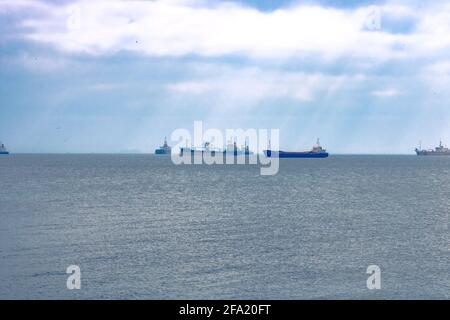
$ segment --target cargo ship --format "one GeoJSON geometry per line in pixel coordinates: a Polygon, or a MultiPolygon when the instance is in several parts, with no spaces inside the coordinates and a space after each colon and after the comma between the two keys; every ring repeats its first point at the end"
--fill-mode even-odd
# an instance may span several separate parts
{"type": "Polygon", "coordinates": [[[194,155],[198,154],[205,155],[209,155],[213,156],[221,154],[224,156],[232,155],[230,156],[248,156],[253,154],[253,152],[249,150],[249,147],[246,142],[245,145],[240,148],[238,147],[236,142],[229,142],[225,150],[218,148],[213,147],[210,142],[205,142],[202,147],[182,147],[180,151],[180,156],[183,156],[185,154],[189,154],[194,155]]]}
{"type": "Polygon", "coordinates": [[[227,145],[226,150],[223,151],[224,155],[231,155],[238,156],[244,155],[246,156],[251,155],[254,153],[250,151],[247,142],[245,142],[245,145],[240,148],[238,147],[236,142],[233,142],[233,144],[230,140],[227,145]]]}
{"type": "Polygon", "coordinates": [[[0,155],[8,155],[9,153],[5,147],[3,143],[0,142],[0,155]]]}
{"type": "Polygon", "coordinates": [[[166,137],[165,137],[163,146],[161,146],[157,149],[155,151],[155,155],[170,155],[171,153],[171,148],[167,143],[166,137]]]}
{"type": "Polygon", "coordinates": [[[321,147],[319,139],[317,139],[317,143],[313,146],[312,150],[306,151],[284,151],[264,150],[264,154],[268,157],[289,158],[325,158],[329,156],[328,152],[323,148],[321,147]]]}
{"type": "Polygon", "coordinates": [[[425,150],[420,147],[415,149],[416,154],[419,156],[450,156],[450,149],[442,145],[442,141],[440,141],[439,146],[434,149],[425,150]]]}

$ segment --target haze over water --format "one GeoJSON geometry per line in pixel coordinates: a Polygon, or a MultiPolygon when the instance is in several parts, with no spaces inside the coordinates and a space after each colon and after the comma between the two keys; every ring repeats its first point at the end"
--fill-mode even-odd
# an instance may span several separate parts
{"type": "Polygon", "coordinates": [[[169,158],[146,155],[12,155],[0,158],[0,298],[22,299],[121,298],[253,299],[380,298],[408,299],[425,298],[448,299],[450,290],[448,217],[450,205],[450,158],[405,156],[334,156],[318,160],[303,159],[281,160],[279,173],[274,176],[260,176],[258,166],[240,165],[173,165],[169,158]],[[66,290],[66,268],[73,264],[81,266],[82,290],[66,290]],[[368,290],[366,268],[373,263],[381,267],[381,290],[368,290]]]}

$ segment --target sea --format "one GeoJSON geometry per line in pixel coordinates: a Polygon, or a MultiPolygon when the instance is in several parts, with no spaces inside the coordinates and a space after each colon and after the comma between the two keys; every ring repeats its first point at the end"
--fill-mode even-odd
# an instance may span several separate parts
{"type": "Polygon", "coordinates": [[[169,157],[138,154],[13,154],[0,157],[0,299],[450,299],[450,250],[449,223],[450,201],[450,157],[419,157],[411,155],[333,155],[326,159],[281,159],[278,175],[261,176],[259,165],[174,165],[169,157]],[[68,266],[79,266],[80,289],[68,289],[68,266]],[[370,265],[378,268],[379,289],[368,286],[368,279],[373,276],[370,265]]]}

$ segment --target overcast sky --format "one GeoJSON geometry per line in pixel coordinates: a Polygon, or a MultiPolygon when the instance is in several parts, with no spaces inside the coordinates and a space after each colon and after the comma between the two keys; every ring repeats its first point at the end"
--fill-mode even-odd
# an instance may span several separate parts
{"type": "Polygon", "coordinates": [[[0,0],[0,138],[12,152],[151,152],[176,128],[192,129],[194,120],[203,120],[205,128],[279,128],[282,149],[309,149],[318,136],[331,153],[411,153],[421,139],[424,147],[434,147],[441,139],[450,145],[450,1],[236,1],[232,2],[185,0],[147,1],[37,1],[0,0]]]}

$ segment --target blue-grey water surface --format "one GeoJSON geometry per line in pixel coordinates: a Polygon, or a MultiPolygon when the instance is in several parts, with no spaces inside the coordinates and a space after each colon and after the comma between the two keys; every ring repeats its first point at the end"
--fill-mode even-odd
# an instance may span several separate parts
{"type": "Polygon", "coordinates": [[[173,165],[169,158],[146,155],[12,155],[0,157],[0,299],[267,299],[416,299],[421,298],[449,299],[450,277],[448,216],[450,209],[450,157],[382,156],[332,156],[327,159],[286,159],[281,162],[279,174],[272,176],[260,176],[259,166],[239,165],[173,165]],[[81,290],[66,289],[66,268],[73,263],[81,268],[81,290]],[[366,268],[373,263],[381,267],[381,290],[368,290],[366,268]]]}

